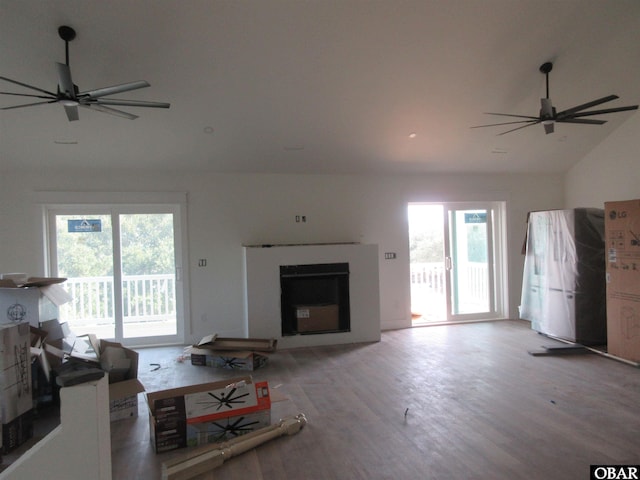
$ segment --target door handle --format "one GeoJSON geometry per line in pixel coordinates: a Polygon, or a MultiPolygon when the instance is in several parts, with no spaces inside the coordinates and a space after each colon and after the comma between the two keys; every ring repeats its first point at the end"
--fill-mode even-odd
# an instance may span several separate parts
{"type": "Polygon", "coordinates": [[[453,266],[452,258],[447,256],[446,258],[445,256],[445,269],[448,270],[452,270],[453,266]]]}

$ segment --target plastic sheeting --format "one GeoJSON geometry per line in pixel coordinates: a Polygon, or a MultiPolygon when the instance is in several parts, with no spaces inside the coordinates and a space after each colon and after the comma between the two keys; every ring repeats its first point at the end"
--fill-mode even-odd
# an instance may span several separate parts
{"type": "Polygon", "coordinates": [[[520,313],[520,318],[532,321],[532,328],[541,333],[573,342],[588,345],[606,344],[606,298],[605,273],[604,211],[600,209],[579,209],[533,212],[529,213],[520,313]]]}

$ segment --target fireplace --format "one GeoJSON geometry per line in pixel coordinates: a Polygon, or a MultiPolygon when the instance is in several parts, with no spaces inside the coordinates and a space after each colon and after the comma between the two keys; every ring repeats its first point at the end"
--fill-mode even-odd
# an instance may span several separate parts
{"type": "Polygon", "coordinates": [[[278,348],[285,348],[379,341],[380,337],[379,262],[377,245],[359,244],[312,244],[308,245],[260,245],[244,247],[245,276],[246,286],[245,294],[246,310],[244,335],[253,338],[278,338],[278,348]],[[282,303],[283,295],[280,281],[285,281],[285,290],[289,281],[302,284],[302,290],[311,290],[317,297],[299,296],[298,287],[294,288],[292,304],[299,306],[296,310],[291,310],[283,333],[282,303]],[[319,335],[315,319],[322,326],[323,322],[332,321],[335,327],[336,309],[348,312],[348,316],[338,316],[337,329],[329,328],[319,335]],[[327,286],[318,286],[315,282],[325,278],[332,278],[327,286]],[[308,266],[319,267],[321,271],[308,271],[308,266]],[[330,318],[317,317],[319,312],[330,318]]]}
{"type": "Polygon", "coordinates": [[[349,263],[326,263],[321,264],[290,265],[280,266],[281,312],[281,329],[282,336],[350,332],[349,274],[349,263]]]}

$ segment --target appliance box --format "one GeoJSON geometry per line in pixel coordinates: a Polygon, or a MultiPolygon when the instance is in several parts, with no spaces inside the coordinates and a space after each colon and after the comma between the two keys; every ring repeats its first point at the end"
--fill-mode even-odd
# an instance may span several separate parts
{"type": "Polygon", "coordinates": [[[605,236],[607,244],[606,267],[606,296],[607,318],[608,353],[621,358],[635,362],[640,362],[640,199],[625,201],[605,202],[605,236]]]}

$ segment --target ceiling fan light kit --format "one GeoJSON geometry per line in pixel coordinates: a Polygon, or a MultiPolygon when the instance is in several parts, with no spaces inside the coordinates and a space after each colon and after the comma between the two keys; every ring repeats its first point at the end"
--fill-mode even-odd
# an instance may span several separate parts
{"type": "Polygon", "coordinates": [[[79,119],[78,107],[85,108],[133,120],[139,116],[114,108],[114,106],[160,108],[170,108],[170,103],[118,99],[112,98],[108,99],[104,97],[137,89],[149,87],[149,83],[143,80],[90,90],[81,92],[73,82],[69,62],[69,42],[76,38],[76,33],[74,29],[68,26],[60,26],[57,33],[65,43],[65,64],[56,62],[56,67],[58,78],[58,85],[55,93],[35,86],[0,76],[1,80],[41,93],[39,95],[8,92],[0,92],[0,94],[7,95],[28,97],[42,99],[31,103],[17,105],[0,108],[2,110],[8,110],[46,104],[57,103],[63,106],[69,121],[75,121],[79,119]]]}
{"type": "Polygon", "coordinates": [[[632,110],[638,110],[638,105],[596,110],[587,110],[587,109],[620,98],[616,95],[611,95],[601,98],[558,112],[556,110],[549,97],[549,75],[554,65],[550,62],[546,62],[539,67],[540,72],[545,75],[546,83],[546,97],[541,99],[541,107],[538,116],[532,116],[487,112],[488,115],[501,116],[524,119],[521,120],[474,126],[470,128],[480,128],[507,125],[524,124],[519,126],[498,134],[502,135],[534,125],[538,124],[542,124],[546,134],[554,133],[554,123],[566,123],[600,125],[606,123],[606,120],[582,118],[585,117],[632,110]]]}

